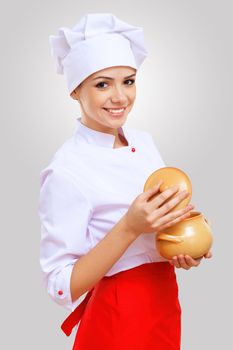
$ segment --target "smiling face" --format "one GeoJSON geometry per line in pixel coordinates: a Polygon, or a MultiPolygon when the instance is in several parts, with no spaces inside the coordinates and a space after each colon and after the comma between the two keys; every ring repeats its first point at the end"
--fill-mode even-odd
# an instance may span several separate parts
{"type": "Polygon", "coordinates": [[[128,114],[133,106],[136,95],[136,88],[135,83],[136,73],[136,69],[126,66],[115,66],[95,72],[87,78],[71,93],[71,97],[80,103],[82,117],[81,122],[85,125],[95,130],[116,135],[117,129],[125,123],[128,114]]]}

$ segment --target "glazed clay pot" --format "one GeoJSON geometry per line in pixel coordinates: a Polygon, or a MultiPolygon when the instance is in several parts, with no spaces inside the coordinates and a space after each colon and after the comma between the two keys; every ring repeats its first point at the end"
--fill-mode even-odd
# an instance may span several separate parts
{"type": "Polygon", "coordinates": [[[182,221],[166,229],[161,233],[156,236],[156,245],[160,255],[169,260],[174,256],[176,256],[180,254],[189,255],[193,258],[200,258],[209,251],[213,240],[210,226],[205,218],[201,212],[196,212],[192,211],[194,212],[190,212],[190,216],[182,221]]]}
{"type": "MultiPolygon", "coordinates": [[[[163,182],[161,186],[160,187],[159,191],[162,192],[171,187],[174,185],[178,185],[179,187],[179,192],[172,196],[174,197],[180,192],[184,190],[185,190],[189,192],[189,196],[188,197],[184,199],[174,207],[170,211],[174,211],[185,207],[190,201],[192,194],[192,185],[190,180],[186,173],[181,170],[181,169],[174,167],[164,167],[158,169],[150,175],[145,183],[143,191],[145,192],[154,186],[160,181],[158,180],[163,180],[163,182]]],[[[167,200],[168,202],[171,198],[171,197],[167,200]]]]}

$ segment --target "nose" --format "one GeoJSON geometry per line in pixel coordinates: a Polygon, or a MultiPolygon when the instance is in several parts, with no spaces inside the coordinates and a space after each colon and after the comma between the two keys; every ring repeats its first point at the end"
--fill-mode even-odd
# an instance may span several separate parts
{"type": "Polygon", "coordinates": [[[127,101],[127,97],[124,91],[122,90],[124,89],[119,88],[115,88],[111,98],[113,103],[120,103],[122,104],[126,102],[127,101]]]}

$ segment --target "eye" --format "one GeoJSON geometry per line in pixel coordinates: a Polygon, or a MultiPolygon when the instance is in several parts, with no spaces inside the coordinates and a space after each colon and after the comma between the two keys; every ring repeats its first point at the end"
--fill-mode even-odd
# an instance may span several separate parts
{"type": "Polygon", "coordinates": [[[131,84],[125,84],[128,85],[133,85],[135,83],[135,79],[129,79],[124,82],[129,82],[130,80],[131,84]]]}
{"type": "MultiPolygon", "coordinates": [[[[105,87],[104,84],[105,84],[109,85],[105,82],[103,81],[101,82],[100,82],[94,86],[98,87],[96,88],[104,88],[105,87]]],[[[126,85],[133,85],[135,83],[135,79],[127,79],[129,80],[125,80],[126,85]],[[132,82],[130,84],[126,82],[132,82]]]]}
{"type": "Polygon", "coordinates": [[[105,82],[101,82],[97,84],[96,87],[98,88],[102,88],[105,87],[100,84],[107,84],[105,82]]]}

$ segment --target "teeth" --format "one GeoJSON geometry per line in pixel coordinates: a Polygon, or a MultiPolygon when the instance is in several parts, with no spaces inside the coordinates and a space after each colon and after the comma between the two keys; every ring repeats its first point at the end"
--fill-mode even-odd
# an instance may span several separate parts
{"type": "Polygon", "coordinates": [[[117,109],[111,110],[113,109],[107,109],[109,112],[117,114],[122,113],[124,111],[124,107],[123,109],[117,109]]]}

